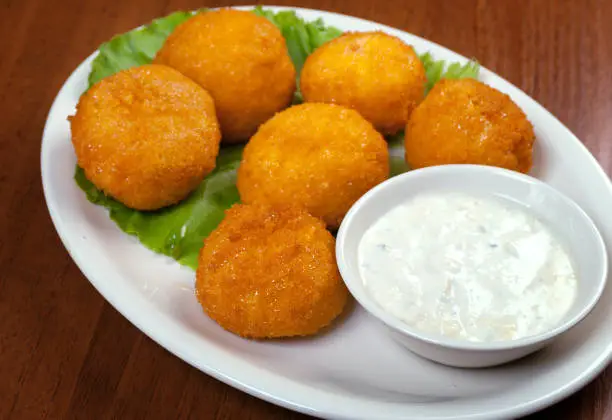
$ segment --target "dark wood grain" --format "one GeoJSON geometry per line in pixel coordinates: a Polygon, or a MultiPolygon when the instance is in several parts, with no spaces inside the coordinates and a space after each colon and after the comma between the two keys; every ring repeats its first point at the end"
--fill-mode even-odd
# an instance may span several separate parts
{"type": "MultiPolygon", "coordinates": [[[[195,370],[156,345],[110,307],[81,274],[63,248],[51,224],[42,195],[39,166],[40,141],[46,114],[59,87],[77,64],[113,34],[127,30],[173,10],[230,4],[223,2],[164,0],[91,1],[71,0],[0,0],[0,419],[112,418],[291,419],[305,418],[239,392],[195,370]]],[[[609,174],[612,170],[612,2],[607,0],[392,0],[381,2],[362,0],[277,1],[275,3],[323,9],[374,20],[415,33],[474,58],[521,88],[545,106],[582,139],[609,174]]],[[[544,412],[533,415],[531,419],[603,419],[612,416],[612,370],[608,370],[585,389],[544,412]]]]}

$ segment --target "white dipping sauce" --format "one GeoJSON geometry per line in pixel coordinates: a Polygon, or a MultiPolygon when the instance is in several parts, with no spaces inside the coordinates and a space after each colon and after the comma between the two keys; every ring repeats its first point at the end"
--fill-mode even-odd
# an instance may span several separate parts
{"type": "Polygon", "coordinates": [[[359,245],[359,269],[367,290],[383,309],[409,325],[425,332],[476,342],[512,340],[540,333],[557,325],[569,310],[577,294],[577,280],[570,257],[549,229],[524,209],[493,198],[485,198],[455,193],[420,195],[390,210],[367,230],[359,245]]]}

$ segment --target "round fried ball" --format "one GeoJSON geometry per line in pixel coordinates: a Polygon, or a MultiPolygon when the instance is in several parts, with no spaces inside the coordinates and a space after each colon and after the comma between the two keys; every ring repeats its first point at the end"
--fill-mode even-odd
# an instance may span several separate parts
{"type": "Polygon", "coordinates": [[[220,141],[220,133],[212,98],[204,89],[177,71],[161,65],[144,65],[119,72],[104,79],[94,85],[81,96],[74,116],[70,118],[73,144],[79,165],[84,171],[87,178],[98,188],[129,207],[140,210],[154,210],[179,202],[197,187],[206,175],[214,169],[220,141]]]}
{"type": "Polygon", "coordinates": [[[423,65],[411,46],[406,44],[398,38],[381,32],[365,32],[361,33],[348,33],[323,45],[307,58],[300,76],[300,85],[302,94],[306,102],[322,102],[339,104],[355,109],[384,134],[393,134],[404,128],[413,109],[423,99],[426,77],[423,65]]]}
{"type": "Polygon", "coordinates": [[[405,131],[405,147],[406,161],[413,168],[417,168],[446,164],[476,164],[496,166],[525,173],[532,167],[532,150],[535,139],[533,128],[523,111],[506,95],[483,83],[473,79],[461,79],[459,80],[443,80],[436,84],[426,98],[414,111],[405,131]]]}
{"type": "Polygon", "coordinates": [[[247,205],[237,204],[227,211],[225,218],[206,240],[199,257],[199,263],[196,275],[196,296],[207,314],[225,329],[241,336],[253,338],[268,338],[311,335],[328,325],[341,313],[348,299],[348,292],[340,277],[335,260],[335,241],[322,222],[298,207],[272,207],[260,204],[247,205]]]}
{"type": "Polygon", "coordinates": [[[237,185],[242,202],[249,203],[259,201],[274,204],[292,203],[302,206],[314,216],[322,218],[330,228],[337,228],[350,207],[368,190],[389,177],[389,156],[387,144],[382,136],[371,124],[355,111],[338,105],[314,103],[308,103],[292,107],[278,114],[263,125],[245,147],[238,173],[237,185]]]}
{"type": "Polygon", "coordinates": [[[294,67],[289,56],[284,38],[278,28],[264,17],[260,17],[251,12],[227,9],[197,14],[178,26],[168,38],[156,56],[155,62],[173,67],[192,79],[209,91],[215,102],[224,142],[232,143],[246,141],[256,130],[258,126],[291,103],[296,85],[294,67]]]}

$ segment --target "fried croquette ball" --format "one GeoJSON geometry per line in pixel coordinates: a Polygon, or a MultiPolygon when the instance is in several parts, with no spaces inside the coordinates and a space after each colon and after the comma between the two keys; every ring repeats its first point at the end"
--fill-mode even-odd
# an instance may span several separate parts
{"type": "Polygon", "coordinates": [[[212,98],[204,89],[177,71],[165,66],[155,65],[144,65],[119,72],[104,79],[94,85],[81,96],[74,116],[70,118],[73,144],[79,165],[84,171],[87,178],[98,188],[130,208],[141,210],[155,210],[178,202],[183,199],[199,185],[205,176],[214,169],[220,141],[220,131],[212,98]]]}
{"type": "Polygon", "coordinates": [[[288,53],[285,40],[278,28],[265,18],[251,12],[227,9],[198,14],[178,26],[165,42],[154,61],[175,68],[198,83],[210,93],[214,100],[222,132],[223,142],[232,143],[248,140],[255,132],[258,126],[291,103],[296,85],[296,73],[288,53]]]}
{"type": "Polygon", "coordinates": [[[258,338],[268,338],[311,335],[328,325],[341,313],[348,299],[348,292],[340,277],[335,260],[335,241],[322,222],[298,207],[272,207],[260,204],[247,205],[237,204],[227,211],[225,218],[206,240],[200,252],[198,269],[196,275],[196,295],[206,313],[224,328],[243,337],[258,338]]]}
{"type": "Polygon", "coordinates": [[[380,32],[365,32],[361,33],[348,33],[323,45],[307,58],[300,76],[300,88],[305,101],[314,102],[336,103],[356,110],[384,134],[393,134],[404,128],[413,109],[423,98],[426,79],[424,66],[412,48],[396,37],[380,32]]]}
{"type": "Polygon", "coordinates": [[[337,228],[350,207],[368,190],[389,177],[389,156],[387,144],[382,136],[371,124],[355,111],[338,105],[314,103],[307,103],[292,107],[278,114],[263,125],[245,147],[238,171],[237,185],[242,202],[249,203],[258,201],[272,204],[293,203],[303,207],[312,215],[323,219],[329,228],[337,228]]]}
{"type": "Polygon", "coordinates": [[[407,163],[413,168],[417,168],[446,164],[476,164],[496,166],[525,173],[532,167],[532,150],[535,139],[533,128],[523,111],[505,94],[483,83],[473,79],[461,79],[459,80],[443,80],[436,84],[421,104],[415,109],[405,131],[405,153],[407,163]]]}

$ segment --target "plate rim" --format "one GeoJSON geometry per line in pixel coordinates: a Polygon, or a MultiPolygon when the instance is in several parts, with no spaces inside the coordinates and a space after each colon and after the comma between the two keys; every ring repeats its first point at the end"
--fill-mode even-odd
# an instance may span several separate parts
{"type": "MultiPolygon", "coordinates": [[[[300,399],[279,397],[265,386],[266,380],[258,380],[244,381],[225,373],[208,363],[202,364],[197,362],[170,341],[149,324],[141,322],[129,307],[119,303],[120,299],[105,290],[104,281],[88,268],[89,264],[80,252],[73,246],[66,229],[63,225],[58,207],[51,196],[48,171],[45,158],[47,148],[52,115],[64,90],[71,85],[82,67],[89,65],[98,52],[96,50],[79,63],[62,85],[55,97],[46,117],[41,144],[40,165],[42,186],[46,205],[56,232],[69,255],[83,275],[108,303],[132,324],[157,344],[186,363],[206,374],[226,384],[270,403],[305,414],[322,418],[349,419],[356,418],[345,410],[333,412],[328,410],[322,410],[296,402],[300,399]]],[[[524,416],[550,406],[578,391],[598,376],[612,360],[612,345],[607,350],[591,361],[589,369],[583,372],[573,380],[544,395],[516,406],[492,410],[467,417],[466,415],[438,417],[442,419],[478,419],[482,420],[491,418],[524,416]]],[[[375,21],[326,10],[287,6],[263,5],[264,8],[275,11],[293,11],[317,15],[325,21],[331,17],[340,18],[367,25],[375,25],[385,32],[406,34],[440,50],[468,61],[468,58],[437,43],[403,30],[375,21]]],[[[481,75],[495,76],[512,89],[526,96],[532,101],[532,105],[552,117],[567,136],[572,138],[586,153],[601,177],[605,180],[608,191],[612,196],[612,182],[597,160],[584,144],[553,114],[548,111],[536,100],[501,76],[481,66],[481,75]]],[[[253,9],[255,5],[231,6],[235,9],[253,9]]],[[[408,416],[404,417],[384,417],[397,419],[401,418],[410,419],[416,418],[408,416]]]]}

